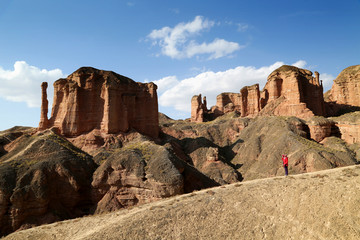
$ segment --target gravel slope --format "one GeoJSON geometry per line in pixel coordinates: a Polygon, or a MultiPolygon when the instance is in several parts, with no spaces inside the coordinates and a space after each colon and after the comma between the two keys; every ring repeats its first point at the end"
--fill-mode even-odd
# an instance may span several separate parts
{"type": "Polygon", "coordinates": [[[318,172],[281,177],[261,179],[228,185],[200,191],[167,199],[133,208],[106,214],[92,216],[51,224],[13,233],[3,239],[115,239],[348,239],[359,239],[360,233],[360,166],[351,166],[318,172]]]}

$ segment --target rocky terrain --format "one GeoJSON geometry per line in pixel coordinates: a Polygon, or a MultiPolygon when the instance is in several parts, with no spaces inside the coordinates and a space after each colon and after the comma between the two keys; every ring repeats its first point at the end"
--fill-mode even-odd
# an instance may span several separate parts
{"type": "Polygon", "coordinates": [[[75,219],[38,227],[14,233],[4,238],[8,240],[33,239],[72,239],[76,240],[85,239],[206,239],[304,239],[353,240],[358,239],[360,232],[359,226],[360,222],[360,166],[351,166],[311,173],[246,181],[177,196],[132,208],[118,211],[107,214],[101,214],[75,219]]]}
{"type": "MultiPolygon", "coordinates": [[[[165,198],[176,199],[186,202],[187,196],[220,197],[219,203],[227,202],[228,207],[210,204],[209,200],[199,198],[191,203],[202,211],[180,204],[196,213],[186,212],[181,215],[165,215],[170,224],[163,233],[154,232],[148,238],[205,238],[208,233],[198,229],[200,235],[194,236],[180,229],[169,232],[177,224],[197,228],[192,221],[199,221],[199,227],[215,225],[216,217],[207,224],[205,216],[212,215],[222,216],[219,211],[225,211],[224,217],[219,219],[222,228],[234,231],[233,227],[244,226],[233,233],[214,235],[221,239],[243,235],[273,238],[290,238],[277,224],[282,221],[295,221],[291,227],[296,232],[306,231],[315,238],[335,239],[338,232],[340,237],[353,236],[353,232],[329,231],[309,230],[317,217],[324,216],[329,219],[334,216],[319,205],[311,219],[307,222],[295,214],[312,210],[301,205],[303,200],[312,204],[317,201],[318,191],[312,191],[311,183],[320,186],[314,190],[324,191],[324,197],[341,189],[329,189],[333,178],[340,178],[352,183],[357,181],[358,168],[354,167],[346,172],[333,172],[335,177],[310,177],[301,174],[354,165],[360,163],[359,112],[354,112],[360,105],[355,93],[348,94],[346,104],[336,98],[323,96],[321,80],[318,73],[290,66],[283,66],[270,74],[264,89],[260,92],[258,84],[241,89],[239,93],[223,93],[218,96],[216,106],[207,109],[206,99],[198,95],[191,98],[192,114],[188,120],[173,120],[157,111],[156,85],[139,83],[113,72],[84,67],[65,78],[54,82],[54,102],[50,119],[48,116],[47,83],[41,84],[42,104],[39,128],[16,127],[0,132],[0,236],[39,225],[93,214],[101,218],[103,213],[160,201],[165,198]],[[256,207],[251,202],[261,205],[258,194],[269,200],[271,195],[276,198],[268,210],[248,212],[256,207]],[[275,212],[280,203],[287,204],[286,197],[298,205],[288,205],[272,218],[266,218],[269,213],[259,214],[263,211],[275,212]],[[242,222],[244,216],[235,221],[229,214],[243,211],[253,218],[253,224],[242,222]],[[289,155],[289,177],[283,180],[282,154],[289,155]],[[249,187],[244,198],[245,202],[238,203],[232,193],[244,188],[249,187]],[[258,189],[269,189],[266,195],[255,189],[261,178],[267,178],[265,186],[258,189]],[[172,197],[222,185],[222,187],[182,197],[172,197]],[[308,199],[299,200],[301,191],[306,192],[309,187],[308,199]],[[285,192],[274,190],[276,181],[285,192]],[[236,210],[230,208],[238,204],[242,207],[236,210]],[[235,222],[237,226],[230,226],[228,222],[235,222]],[[256,213],[264,218],[255,219],[256,213]],[[292,188],[296,194],[289,196],[292,188]],[[193,220],[184,223],[186,217],[193,220]],[[232,189],[228,193],[223,189],[232,189]]],[[[341,73],[334,84],[342,85],[342,89],[357,85],[359,69],[355,66],[341,73]]],[[[83,232],[79,229],[79,237],[99,238],[95,231],[88,234],[85,227],[83,232]]],[[[356,195],[340,192],[350,204],[357,201],[356,195]]],[[[123,226],[148,225],[138,222],[131,223],[124,214],[123,226]]],[[[140,239],[147,230],[139,228],[139,232],[125,234],[140,239]]],[[[330,220],[321,223],[330,228],[344,219],[337,218],[333,224],[330,220]]],[[[137,214],[151,207],[145,207],[134,210],[137,214]]],[[[331,206],[340,206],[333,196],[331,206]]],[[[347,223],[346,228],[353,229],[353,225],[347,223]]],[[[150,214],[146,221],[156,217],[150,214]]],[[[354,210],[354,205],[345,211],[354,210]]],[[[352,222],[359,220],[347,217],[352,222]]]]}

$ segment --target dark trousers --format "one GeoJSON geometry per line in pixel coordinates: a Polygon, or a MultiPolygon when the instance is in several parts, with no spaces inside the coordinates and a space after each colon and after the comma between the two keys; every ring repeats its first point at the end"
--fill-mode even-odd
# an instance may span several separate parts
{"type": "Polygon", "coordinates": [[[285,176],[289,175],[288,174],[288,166],[284,166],[285,172],[285,176]]]}

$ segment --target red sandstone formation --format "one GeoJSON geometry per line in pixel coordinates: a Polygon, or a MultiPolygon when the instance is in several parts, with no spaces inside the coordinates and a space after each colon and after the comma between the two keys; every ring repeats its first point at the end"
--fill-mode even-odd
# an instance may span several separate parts
{"type": "MultiPolygon", "coordinates": [[[[217,101],[216,106],[212,107],[210,111],[210,115],[215,118],[229,112],[238,111],[241,113],[241,117],[253,117],[259,114],[264,115],[276,115],[295,116],[303,118],[307,118],[316,115],[321,116],[325,115],[324,101],[322,84],[319,79],[319,73],[315,72],[314,78],[311,71],[291,66],[284,65],[274,71],[269,75],[268,80],[263,90],[260,93],[258,84],[244,87],[240,90],[240,93],[222,93],[217,96],[217,101]]],[[[192,98],[192,122],[202,122],[208,120],[201,111],[201,98],[192,98]]]]}
{"type": "Polygon", "coordinates": [[[359,111],[357,112],[356,112],[345,114],[341,116],[333,118],[331,118],[335,123],[337,128],[338,128],[341,139],[342,139],[349,144],[358,143],[360,143],[360,111],[359,111]]]}
{"type": "Polygon", "coordinates": [[[331,120],[321,117],[314,116],[309,120],[308,120],[307,124],[309,128],[310,132],[310,138],[316,141],[316,142],[320,142],[327,137],[329,137],[334,134],[331,130],[335,127],[335,123],[331,120]]]}
{"type": "Polygon", "coordinates": [[[242,117],[249,116],[254,116],[259,112],[260,108],[259,100],[260,98],[259,86],[260,85],[256,84],[255,85],[243,87],[240,91],[241,95],[241,115],[242,117]]]}
{"type": "Polygon", "coordinates": [[[40,121],[39,126],[39,130],[43,130],[47,128],[49,124],[48,117],[47,118],[48,112],[48,108],[47,91],[48,84],[47,82],[43,82],[41,85],[42,91],[42,103],[40,121]]]}
{"type": "Polygon", "coordinates": [[[334,108],[338,108],[349,106],[355,106],[360,107],[360,65],[356,65],[347,68],[342,71],[337,77],[334,81],[333,85],[330,91],[326,93],[326,101],[331,102],[340,106],[334,108]]]}
{"type": "Polygon", "coordinates": [[[200,94],[192,97],[191,102],[191,121],[194,122],[204,122],[204,114],[207,113],[206,98],[205,96],[202,103],[201,94],[200,94]]]}
{"type": "Polygon", "coordinates": [[[328,98],[329,101],[333,101],[339,104],[342,104],[354,106],[360,106],[360,65],[355,65],[357,66],[352,66],[347,68],[342,71],[334,81],[333,85],[330,91],[328,98]]]}
{"type": "Polygon", "coordinates": [[[109,133],[127,132],[132,128],[142,133],[152,137],[157,137],[159,132],[158,121],[158,106],[156,89],[158,87],[152,83],[141,83],[135,82],[129,78],[120,75],[110,71],[106,71],[88,67],[84,67],[79,69],[65,79],[59,79],[54,84],[54,97],[51,118],[47,119],[46,83],[42,84],[42,99],[41,118],[39,126],[40,130],[53,127],[58,128],[61,134],[68,137],[76,136],[98,129],[102,132],[109,133]]]}
{"type": "Polygon", "coordinates": [[[297,68],[298,67],[284,65],[274,71],[269,75],[268,80],[261,94],[261,108],[265,108],[267,104],[282,97],[284,99],[276,106],[274,106],[272,110],[274,115],[296,116],[298,117],[305,118],[310,117],[315,115],[322,116],[325,114],[323,94],[323,87],[319,80],[319,73],[315,71],[315,77],[312,76],[312,72],[308,70],[297,68]]]}

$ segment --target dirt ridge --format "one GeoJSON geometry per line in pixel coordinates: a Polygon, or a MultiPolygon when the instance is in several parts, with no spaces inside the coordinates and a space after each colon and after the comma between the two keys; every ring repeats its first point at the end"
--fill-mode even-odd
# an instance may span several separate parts
{"type": "Polygon", "coordinates": [[[188,194],[173,197],[148,204],[107,214],[103,214],[70,220],[42,226],[10,234],[3,239],[358,239],[360,232],[360,166],[356,165],[348,167],[339,168],[303,174],[252,180],[199,191],[188,194]]]}

